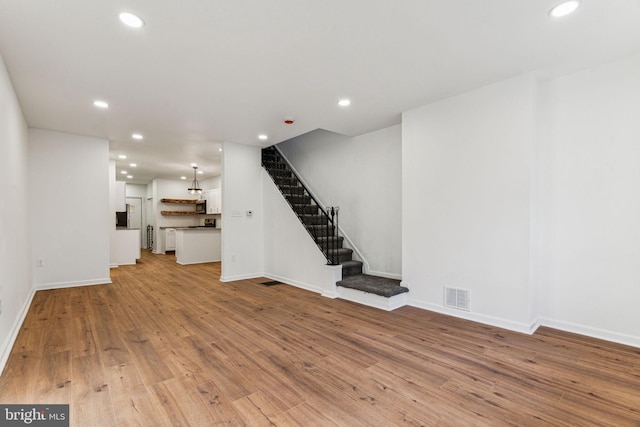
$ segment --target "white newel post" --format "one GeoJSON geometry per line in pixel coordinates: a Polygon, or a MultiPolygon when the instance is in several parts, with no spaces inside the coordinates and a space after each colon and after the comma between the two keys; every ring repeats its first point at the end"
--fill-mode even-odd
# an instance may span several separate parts
{"type": "Polygon", "coordinates": [[[342,265],[326,265],[325,268],[326,275],[323,281],[323,286],[321,295],[325,297],[332,298],[337,298],[339,295],[337,289],[336,283],[342,279],[342,265]]]}

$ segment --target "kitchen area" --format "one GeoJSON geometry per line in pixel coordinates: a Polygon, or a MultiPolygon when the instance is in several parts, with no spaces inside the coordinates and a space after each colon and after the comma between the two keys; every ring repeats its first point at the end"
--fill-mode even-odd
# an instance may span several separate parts
{"type": "Polygon", "coordinates": [[[113,240],[118,265],[134,264],[140,257],[140,248],[148,250],[157,255],[175,255],[176,263],[180,265],[215,262],[221,261],[222,255],[221,251],[222,201],[219,176],[202,182],[202,192],[191,194],[185,190],[185,185],[183,181],[163,179],[155,179],[147,185],[127,184],[122,181],[117,181],[117,209],[115,214],[116,234],[113,240]]]}
{"type": "Polygon", "coordinates": [[[164,226],[160,227],[158,235],[160,239],[154,250],[154,253],[165,253],[175,250],[176,262],[182,265],[221,261],[221,197],[220,188],[203,191],[201,198],[187,199],[161,198],[159,205],[161,219],[164,226]],[[169,223],[174,223],[174,226],[168,226],[169,223]]]}

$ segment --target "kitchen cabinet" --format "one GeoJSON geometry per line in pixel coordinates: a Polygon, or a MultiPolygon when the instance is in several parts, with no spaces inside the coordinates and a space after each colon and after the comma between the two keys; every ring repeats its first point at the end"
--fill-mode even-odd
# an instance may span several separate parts
{"type": "Polygon", "coordinates": [[[111,263],[114,265],[131,265],[136,264],[136,260],[141,258],[140,241],[140,229],[130,229],[128,230],[116,230],[111,240],[111,243],[114,248],[111,263]]]}
{"type": "Polygon", "coordinates": [[[176,263],[184,265],[200,263],[217,262],[221,260],[221,230],[213,227],[198,227],[194,228],[176,228],[176,263]]]}
{"type": "Polygon", "coordinates": [[[126,212],[126,183],[123,181],[116,181],[116,199],[115,212],[126,212]]]}
{"type": "Polygon", "coordinates": [[[168,228],[166,229],[165,230],[165,251],[175,251],[176,249],[176,229],[172,228],[168,228]]]}
{"type": "Polygon", "coordinates": [[[221,201],[221,189],[211,189],[213,190],[208,190],[204,192],[204,197],[206,201],[207,210],[206,211],[207,214],[219,214],[222,212],[221,201]]]}

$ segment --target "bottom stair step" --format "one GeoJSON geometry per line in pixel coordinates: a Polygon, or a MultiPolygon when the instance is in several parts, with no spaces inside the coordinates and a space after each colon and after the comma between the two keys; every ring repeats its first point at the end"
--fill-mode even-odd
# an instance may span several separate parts
{"type": "Polygon", "coordinates": [[[339,263],[342,265],[342,276],[344,281],[348,277],[359,275],[362,275],[363,269],[363,263],[359,261],[353,260],[343,261],[339,263]]]}
{"type": "Polygon", "coordinates": [[[365,292],[374,294],[389,298],[409,291],[409,289],[400,285],[400,281],[376,276],[373,276],[362,274],[349,276],[336,283],[337,286],[359,290],[365,292]]]}

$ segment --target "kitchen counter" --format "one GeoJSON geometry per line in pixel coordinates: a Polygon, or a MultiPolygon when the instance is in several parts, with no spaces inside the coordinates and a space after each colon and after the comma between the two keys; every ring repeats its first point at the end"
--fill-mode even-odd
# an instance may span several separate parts
{"type": "Polygon", "coordinates": [[[141,258],[140,242],[141,244],[140,229],[123,229],[117,228],[111,240],[113,258],[111,262],[112,266],[136,264],[136,260],[141,258]]]}
{"type": "Polygon", "coordinates": [[[204,226],[188,227],[176,228],[176,263],[183,265],[221,261],[221,229],[219,228],[204,226]]]}

